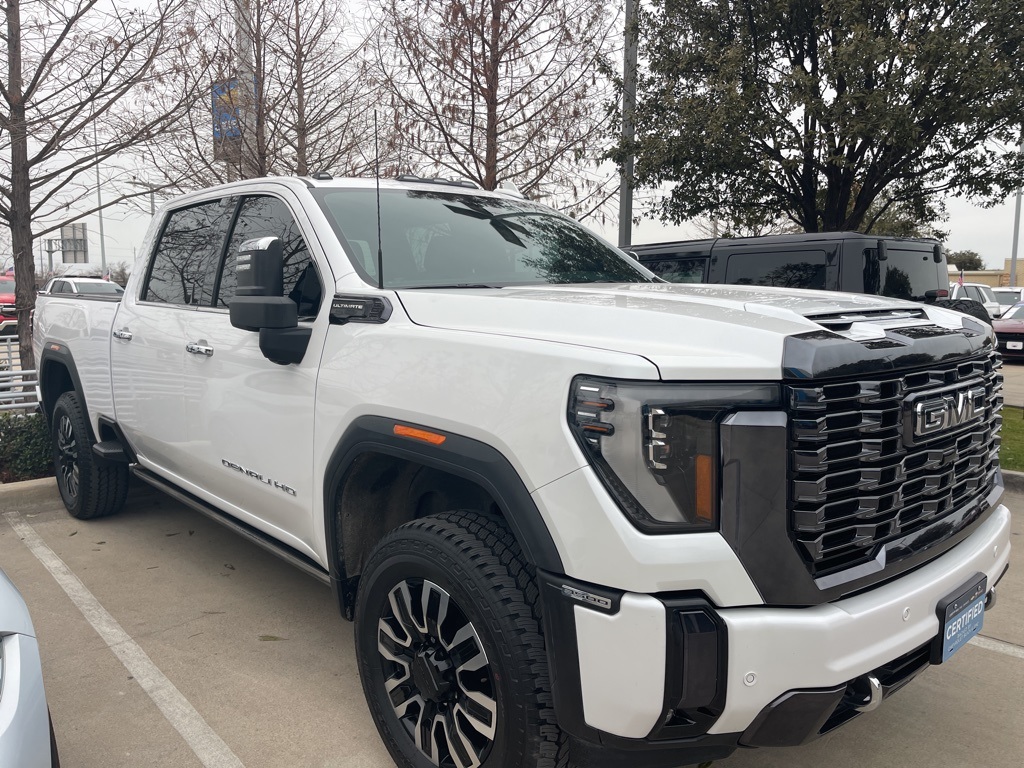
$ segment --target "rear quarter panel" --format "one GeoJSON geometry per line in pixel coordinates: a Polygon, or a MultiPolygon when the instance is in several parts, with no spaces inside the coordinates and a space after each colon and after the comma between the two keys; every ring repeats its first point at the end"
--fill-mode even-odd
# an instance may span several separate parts
{"type": "Polygon", "coordinates": [[[100,415],[114,416],[111,382],[110,355],[111,330],[120,301],[97,297],[40,295],[37,300],[33,341],[37,362],[48,345],[59,344],[68,350],[75,365],[82,389],[82,394],[94,431],[98,431],[98,419],[100,415]]]}

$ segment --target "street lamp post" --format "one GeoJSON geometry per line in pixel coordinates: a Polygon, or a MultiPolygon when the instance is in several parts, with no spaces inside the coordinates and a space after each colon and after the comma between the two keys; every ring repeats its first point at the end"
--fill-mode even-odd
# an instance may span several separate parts
{"type": "Polygon", "coordinates": [[[154,183],[141,181],[136,179],[134,179],[128,182],[129,185],[145,188],[149,190],[150,206],[150,210],[151,216],[155,215],[155,191],[162,188],[162,186],[154,183]]]}

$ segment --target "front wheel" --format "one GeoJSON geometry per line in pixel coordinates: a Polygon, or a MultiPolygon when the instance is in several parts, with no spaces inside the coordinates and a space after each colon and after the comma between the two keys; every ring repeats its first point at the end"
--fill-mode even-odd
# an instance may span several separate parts
{"type": "Polygon", "coordinates": [[[53,458],[59,492],[66,507],[71,515],[79,519],[90,519],[114,513],[123,506],[128,490],[128,469],[125,464],[100,461],[92,452],[93,443],[84,411],[75,392],[65,392],[57,399],[51,419],[51,432],[53,458]]]}
{"type": "Polygon", "coordinates": [[[412,521],[391,533],[378,546],[363,572],[357,604],[355,633],[362,684],[374,721],[393,758],[401,768],[551,768],[568,765],[566,740],[555,722],[534,580],[511,533],[497,516],[462,510],[412,521]]]}

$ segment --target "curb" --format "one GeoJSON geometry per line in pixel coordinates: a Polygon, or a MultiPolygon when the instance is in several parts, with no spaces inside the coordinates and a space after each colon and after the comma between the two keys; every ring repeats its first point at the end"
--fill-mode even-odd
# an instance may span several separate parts
{"type": "Polygon", "coordinates": [[[1002,474],[1003,480],[1006,491],[1016,493],[1024,493],[1024,472],[1007,470],[1003,469],[1002,474]]]}
{"type": "Polygon", "coordinates": [[[0,484],[0,506],[9,509],[11,504],[32,504],[50,501],[60,498],[57,491],[56,480],[54,477],[0,484]]]}

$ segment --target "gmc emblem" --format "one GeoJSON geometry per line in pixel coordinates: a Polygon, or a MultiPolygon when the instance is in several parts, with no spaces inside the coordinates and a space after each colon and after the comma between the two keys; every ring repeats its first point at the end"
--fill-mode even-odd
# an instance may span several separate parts
{"type": "Polygon", "coordinates": [[[908,398],[909,429],[905,429],[905,442],[910,446],[934,436],[953,431],[982,417],[985,413],[986,401],[986,390],[983,385],[977,384],[965,387],[962,385],[940,393],[925,393],[918,397],[908,398]]]}

